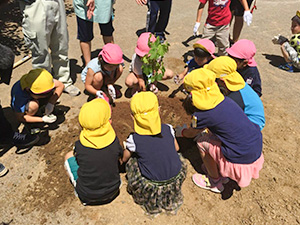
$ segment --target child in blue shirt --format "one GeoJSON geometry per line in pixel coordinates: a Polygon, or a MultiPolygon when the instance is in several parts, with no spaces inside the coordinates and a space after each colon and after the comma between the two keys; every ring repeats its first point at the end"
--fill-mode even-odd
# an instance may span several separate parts
{"type": "Polygon", "coordinates": [[[53,78],[51,74],[47,70],[43,69],[33,69],[28,73],[22,76],[21,79],[14,84],[11,90],[11,106],[16,116],[18,121],[26,123],[35,123],[39,122],[50,123],[54,123],[58,117],[52,114],[55,104],[57,100],[61,95],[63,91],[64,87],[63,83],[53,78]],[[45,115],[41,117],[36,115],[41,105],[45,105],[45,115]]]}
{"type": "Polygon", "coordinates": [[[256,48],[253,42],[249,40],[245,39],[240,39],[242,40],[237,41],[234,45],[226,50],[229,56],[235,60],[237,64],[237,72],[242,76],[245,81],[258,95],[260,98],[262,95],[262,91],[260,74],[257,68],[257,64],[255,60],[254,61],[254,56],[256,52],[256,48]]]}
{"type": "Polygon", "coordinates": [[[236,102],[243,110],[247,116],[251,121],[259,126],[261,130],[265,127],[265,120],[263,103],[259,97],[251,87],[245,82],[240,74],[236,71],[237,65],[235,61],[231,58],[227,56],[220,56],[209,63],[206,68],[213,71],[216,75],[217,78],[217,82],[222,93],[236,102]]]}
{"type": "Polygon", "coordinates": [[[203,67],[203,66],[208,63],[213,59],[217,57],[214,55],[215,51],[215,46],[213,42],[211,40],[207,39],[200,39],[193,45],[194,51],[193,50],[194,56],[194,57],[186,63],[185,68],[183,72],[175,76],[174,77],[174,81],[176,84],[180,84],[184,77],[193,70],[196,69],[203,67]]]}
{"type": "Polygon", "coordinates": [[[128,185],[127,189],[132,195],[135,202],[143,207],[150,215],[154,215],[160,213],[164,210],[175,214],[183,202],[183,196],[181,192],[181,186],[186,176],[186,166],[178,154],[179,147],[174,134],[172,126],[167,124],[161,124],[161,120],[159,114],[158,100],[155,94],[151,92],[139,92],[133,96],[130,104],[134,123],[134,133],[130,134],[126,141],[126,147],[122,161],[125,162],[130,158],[126,166],[128,185]],[[136,156],[131,158],[131,156],[136,156]]]}
{"type": "Polygon", "coordinates": [[[245,187],[249,185],[252,178],[258,178],[264,161],[262,150],[262,135],[260,131],[259,126],[251,122],[237,104],[229,98],[223,96],[215,82],[216,77],[215,73],[205,68],[201,68],[193,71],[185,77],[184,82],[186,90],[190,92],[183,105],[186,111],[193,115],[192,120],[192,127],[188,128],[177,127],[176,132],[176,136],[181,136],[189,138],[196,138],[198,147],[204,164],[208,174],[194,174],[192,178],[194,183],[200,187],[220,194],[224,189],[223,182],[227,182],[226,176],[237,182],[240,187],[245,187]],[[209,133],[202,133],[207,128],[209,133]]]}

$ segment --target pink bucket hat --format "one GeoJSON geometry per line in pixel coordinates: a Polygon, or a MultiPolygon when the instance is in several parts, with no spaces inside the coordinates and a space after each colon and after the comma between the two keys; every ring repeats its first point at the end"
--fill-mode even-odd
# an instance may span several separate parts
{"type": "Polygon", "coordinates": [[[213,42],[211,40],[207,39],[201,39],[197,41],[193,46],[193,48],[200,48],[209,53],[210,53],[213,58],[216,58],[215,54],[214,56],[215,50],[215,46],[213,42]]]}
{"type": "Polygon", "coordinates": [[[256,52],[256,48],[253,42],[249,40],[245,39],[242,39],[233,44],[232,47],[226,49],[226,50],[229,55],[239,59],[244,59],[248,60],[248,66],[253,67],[257,66],[257,64],[254,59],[254,56],[256,52]]]}
{"type": "MultiPolygon", "coordinates": [[[[150,50],[149,46],[148,45],[148,40],[151,33],[149,32],[145,32],[147,33],[142,33],[138,39],[136,49],[135,47],[135,52],[138,56],[142,57],[146,55],[150,50]]],[[[155,42],[156,39],[154,35],[152,33],[150,41],[153,42],[155,42]]]]}
{"type": "Polygon", "coordinates": [[[118,64],[123,63],[123,53],[120,47],[116,44],[109,43],[105,45],[104,45],[101,52],[100,51],[99,56],[101,55],[104,61],[109,64],[118,64]]]}

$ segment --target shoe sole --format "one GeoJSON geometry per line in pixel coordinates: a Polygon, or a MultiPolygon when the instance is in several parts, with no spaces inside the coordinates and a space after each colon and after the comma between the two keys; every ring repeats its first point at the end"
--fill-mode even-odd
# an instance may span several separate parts
{"type": "Polygon", "coordinates": [[[4,168],[4,170],[0,172],[0,177],[1,177],[7,174],[8,173],[8,169],[6,168],[4,168]]]}
{"type": "Polygon", "coordinates": [[[16,147],[21,148],[25,148],[30,147],[37,143],[40,139],[40,137],[38,136],[35,137],[37,138],[32,141],[28,143],[24,144],[15,144],[16,147]]]}
{"type": "Polygon", "coordinates": [[[220,190],[216,188],[212,188],[204,186],[202,186],[198,184],[197,183],[194,178],[194,174],[192,177],[192,181],[193,181],[195,185],[203,189],[213,191],[211,192],[217,193],[221,193],[224,189],[223,185],[221,190],[220,190]]]}

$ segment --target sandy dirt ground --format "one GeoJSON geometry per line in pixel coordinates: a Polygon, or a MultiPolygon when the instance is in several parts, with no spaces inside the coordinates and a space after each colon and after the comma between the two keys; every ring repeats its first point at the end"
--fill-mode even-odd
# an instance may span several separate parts
{"type": "MultiPolygon", "coordinates": [[[[179,140],[182,153],[188,165],[188,173],[182,189],[184,196],[184,203],[176,215],[160,215],[154,219],[146,216],[141,208],[135,204],[126,190],[127,183],[124,171],[120,171],[123,183],[119,197],[110,204],[102,206],[82,206],[80,202],[74,195],[73,188],[68,180],[63,167],[63,156],[73,148],[73,143],[77,140],[80,129],[77,119],[78,112],[82,104],[87,101],[88,96],[83,93],[77,98],[62,94],[61,103],[56,108],[56,113],[59,117],[58,123],[50,126],[41,133],[42,139],[38,146],[20,151],[14,147],[0,150],[0,160],[11,171],[4,177],[0,178],[0,224],[96,224],[233,224],[300,224],[299,165],[300,137],[299,132],[300,84],[300,73],[290,73],[277,69],[278,65],[283,62],[279,47],[272,44],[271,38],[279,33],[290,37],[290,19],[300,7],[300,0],[258,0],[253,16],[253,22],[249,28],[245,26],[241,38],[251,39],[257,46],[256,59],[262,80],[263,95],[262,100],[265,106],[266,126],[263,131],[265,163],[258,180],[253,180],[250,186],[241,189],[232,182],[225,186],[225,191],[220,195],[200,189],[193,184],[191,175],[200,170],[201,160],[196,148],[192,142],[185,140],[179,140]]],[[[136,32],[145,27],[146,7],[140,7],[132,0],[116,0],[115,41],[123,50],[125,58],[125,71],[118,83],[123,94],[122,98],[117,100],[113,112],[113,125],[121,142],[132,130],[133,125],[129,115],[129,108],[124,81],[128,73],[129,62],[134,51],[137,38],[136,32]]],[[[198,1],[194,0],[174,0],[170,22],[167,30],[170,34],[167,39],[171,46],[165,60],[167,67],[178,73],[183,69],[184,61],[196,40],[191,39],[198,1]]],[[[20,27],[21,17],[16,3],[12,3],[1,9],[0,18],[1,33],[0,42],[13,48],[16,54],[16,62],[27,54],[20,27]]],[[[189,118],[181,107],[181,99],[185,96],[179,92],[172,98],[167,97],[178,88],[172,81],[166,81],[158,94],[162,112],[162,120],[174,126],[189,122],[189,118]]],[[[68,16],[69,46],[69,56],[71,63],[71,72],[77,86],[83,91],[84,87],[80,79],[80,74],[82,63],[81,54],[76,36],[76,21],[70,1],[66,1],[66,8],[68,16]]],[[[14,70],[10,86],[0,85],[2,107],[15,128],[19,126],[15,121],[9,107],[11,85],[32,68],[30,60],[14,70]]],[[[95,26],[95,38],[92,43],[92,51],[96,54],[103,45],[99,32],[99,28],[95,26]]],[[[204,20],[207,14],[205,12],[200,29],[202,31],[204,20]]]]}

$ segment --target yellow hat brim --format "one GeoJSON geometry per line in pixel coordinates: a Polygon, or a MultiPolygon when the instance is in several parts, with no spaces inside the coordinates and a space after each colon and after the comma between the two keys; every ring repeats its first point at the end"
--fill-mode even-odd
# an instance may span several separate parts
{"type": "Polygon", "coordinates": [[[135,132],[141,135],[156,135],[160,133],[161,133],[161,121],[160,116],[158,110],[153,111],[142,114],[135,114],[134,117],[134,128],[135,132]]]}
{"type": "Polygon", "coordinates": [[[83,129],[80,134],[80,140],[81,144],[87,147],[98,149],[100,149],[106,147],[112,143],[115,139],[116,135],[114,130],[109,122],[106,123],[106,124],[99,128],[94,130],[90,130],[83,128],[83,129]]]}
{"type": "Polygon", "coordinates": [[[209,90],[204,90],[206,89],[200,90],[193,90],[191,91],[192,95],[192,99],[194,106],[200,110],[209,110],[214,108],[223,101],[225,97],[223,95],[220,91],[217,84],[216,83],[212,85],[209,90]]]}
{"type": "Polygon", "coordinates": [[[29,73],[22,76],[20,80],[20,83],[23,90],[26,88],[29,88],[32,93],[37,94],[42,94],[47,92],[53,89],[55,86],[52,75],[46,70],[44,69],[39,69],[41,68],[37,69],[30,70],[29,73]]]}
{"type": "Polygon", "coordinates": [[[237,72],[230,73],[232,74],[222,76],[221,74],[219,77],[220,79],[224,80],[225,83],[227,88],[231,91],[237,91],[243,89],[245,86],[245,82],[242,76],[237,72]]]}

